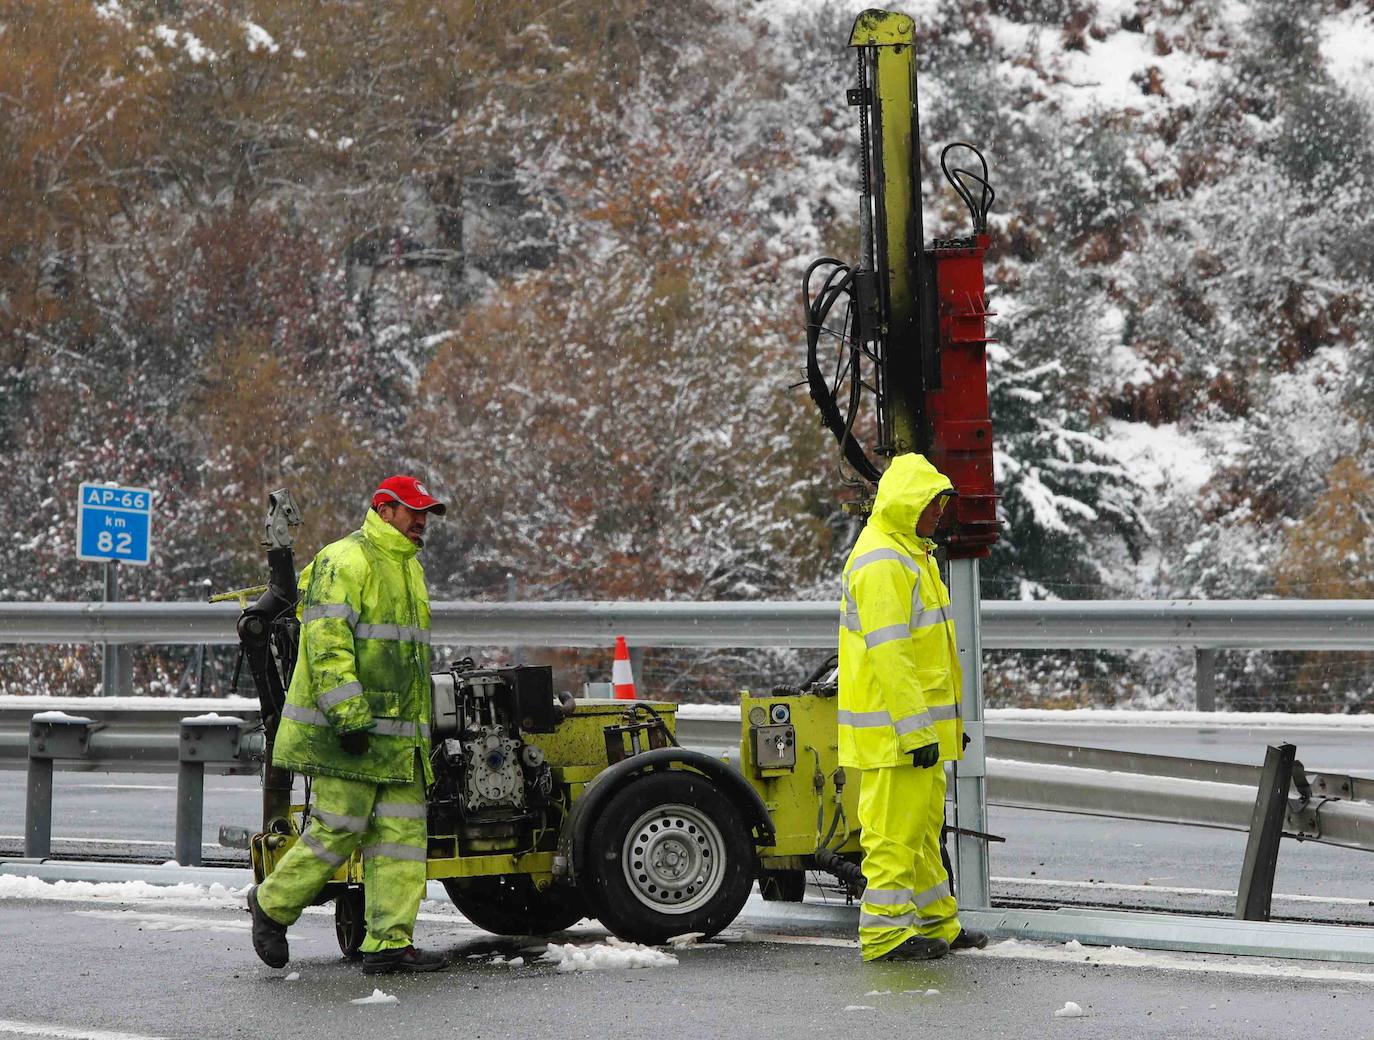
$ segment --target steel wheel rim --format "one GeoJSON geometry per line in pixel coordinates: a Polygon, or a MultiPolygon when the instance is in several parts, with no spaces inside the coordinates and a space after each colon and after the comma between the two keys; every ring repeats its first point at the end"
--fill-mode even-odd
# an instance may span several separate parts
{"type": "Polygon", "coordinates": [[[715,823],[699,809],[682,804],[665,804],[643,813],[629,828],[622,850],[622,868],[629,889],[642,904],[660,913],[675,915],[690,913],[708,903],[721,888],[726,855],[724,838],[715,823]]]}

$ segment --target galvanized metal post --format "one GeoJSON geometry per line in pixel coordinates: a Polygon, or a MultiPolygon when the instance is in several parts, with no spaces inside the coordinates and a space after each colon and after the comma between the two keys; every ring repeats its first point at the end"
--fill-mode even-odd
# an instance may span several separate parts
{"type": "Polygon", "coordinates": [[[1295,745],[1286,743],[1268,747],[1256,798],[1238,891],[1235,915],[1236,919],[1269,921],[1275,871],[1288,803],[1288,791],[1292,779],[1296,750],[1295,745]]]}
{"type": "Polygon", "coordinates": [[[243,740],[244,722],[241,718],[211,714],[185,718],[180,722],[179,761],[175,829],[175,852],[177,861],[184,866],[200,866],[202,862],[202,847],[204,772],[206,763],[229,764],[251,758],[254,753],[262,755],[263,747],[248,747],[243,740]]]}
{"type": "MultiPolygon", "coordinates": [[[[107,696],[116,696],[119,692],[120,654],[120,644],[107,642],[102,643],[102,695],[107,696]]],[[[110,603],[117,601],[118,595],[117,561],[106,560],[103,565],[103,602],[110,603]]]]}
{"type": "Polygon", "coordinates": [[[177,785],[177,794],[175,824],[175,857],[178,863],[184,866],[200,866],[202,862],[201,840],[203,823],[204,762],[183,759],[179,763],[177,785]]]}
{"type": "Polygon", "coordinates": [[[1201,711],[1216,711],[1216,650],[1211,648],[1197,648],[1195,652],[1195,678],[1196,710],[1201,711]]]}
{"type": "MultiPolygon", "coordinates": [[[[958,827],[981,832],[987,832],[986,775],[981,649],[979,567],[977,558],[951,560],[949,566],[949,583],[952,613],[955,621],[958,657],[962,673],[962,712],[965,730],[970,742],[955,770],[955,821],[958,827]]],[[[955,869],[958,900],[961,907],[981,908],[990,907],[990,883],[987,847],[983,839],[959,833],[955,847],[955,869]]]]}
{"type": "Polygon", "coordinates": [[[31,753],[28,761],[25,827],[25,856],[31,858],[44,858],[51,854],[51,840],[53,784],[53,759],[44,757],[36,758],[31,753]]]}
{"type": "Polygon", "coordinates": [[[29,727],[25,834],[25,856],[32,858],[43,858],[51,853],[53,778],[53,761],[58,758],[75,759],[84,758],[89,751],[91,735],[102,726],[88,718],[73,716],[60,712],[41,712],[32,716],[29,727]]]}

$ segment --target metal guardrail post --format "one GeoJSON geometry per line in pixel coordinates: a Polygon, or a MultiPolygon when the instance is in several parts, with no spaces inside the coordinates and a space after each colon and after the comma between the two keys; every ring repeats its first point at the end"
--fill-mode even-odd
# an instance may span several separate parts
{"type": "Polygon", "coordinates": [[[1292,780],[1296,746],[1285,742],[1277,747],[1268,746],[1256,798],[1238,891],[1235,918],[1242,920],[1269,921],[1273,886],[1279,849],[1288,802],[1288,790],[1292,780]]]}
{"type": "Polygon", "coordinates": [[[1198,648],[1195,652],[1195,687],[1196,711],[1216,711],[1216,664],[1217,650],[1212,648],[1198,648]]]}
{"type": "MultiPolygon", "coordinates": [[[[949,567],[949,588],[956,635],[958,660],[962,671],[962,708],[965,732],[971,739],[962,759],[955,767],[955,821],[960,828],[976,832],[987,832],[987,791],[982,672],[982,642],[978,559],[951,560],[949,567]]],[[[978,908],[991,906],[990,873],[987,841],[961,832],[955,842],[955,887],[960,907],[978,908]]]]}
{"type": "Polygon", "coordinates": [[[28,758],[25,829],[25,856],[29,858],[46,858],[51,852],[53,777],[53,759],[83,758],[89,749],[90,735],[101,727],[91,719],[67,715],[61,712],[42,712],[34,715],[30,723],[28,758]]]}
{"type": "Polygon", "coordinates": [[[181,719],[180,724],[179,758],[175,826],[175,858],[183,866],[202,866],[202,848],[204,773],[206,763],[230,763],[240,761],[244,723],[241,718],[211,714],[181,719]]]}

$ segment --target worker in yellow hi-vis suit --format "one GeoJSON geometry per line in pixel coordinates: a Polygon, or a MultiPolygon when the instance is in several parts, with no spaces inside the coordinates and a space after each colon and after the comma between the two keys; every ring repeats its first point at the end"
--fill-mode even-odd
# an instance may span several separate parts
{"type": "Polygon", "coordinates": [[[962,928],[940,851],[946,783],[942,762],[962,758],[961,679],[947,589],[939,574],[933,540],[947,497],[956,494],[950,481],[922,455],[906,454],[895,457],[879,483],[873,511],[844,567],[839,638],[839,765],[860,771],[859,809],[866,887],[862,898],[859,935],[864,960],[933,959],[953,949],[984,946],[987,935],[962,928]]]}
{"type": "Polygon", "coordinates": [[[309,825],[267,878],[247,893],[255,952],[271,967],[283,967],[290,956],[285,932],[359,846],[364,870],[366,935],[361,946],[364,974],[436,971],[448,965],[442,954],[413,947],[413,929],[426,882],[427,856],[426,784],[430,781],[430,606],[423,571],[416,558],[430,514],[443,515],[446,507],[415,478],[397,475],[379,484],[361,529],[323,548],[302,575],[300,650],[274,746],[274,766],[314,777],[309,825]]]}

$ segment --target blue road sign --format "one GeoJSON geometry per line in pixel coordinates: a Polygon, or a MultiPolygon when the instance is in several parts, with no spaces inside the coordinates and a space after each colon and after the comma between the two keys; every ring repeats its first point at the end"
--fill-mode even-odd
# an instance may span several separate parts
{"type": "Polygon", "coordinates": [[[78,559],[90,561],[114,561],[137,565],[148,565],[150,557],[152,492],[145,488],[129,488],[83,482],[80,486],[77,533],[78,559]]]}

